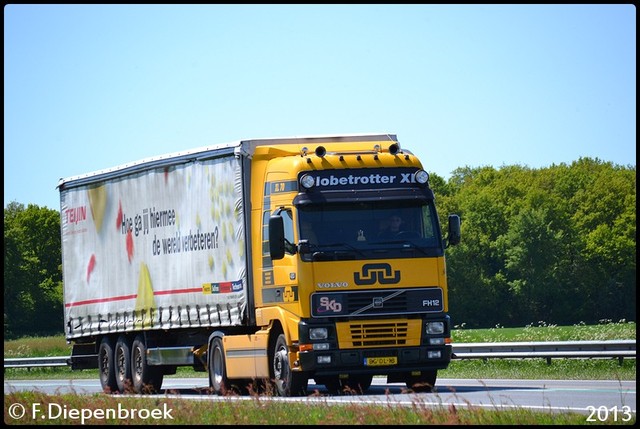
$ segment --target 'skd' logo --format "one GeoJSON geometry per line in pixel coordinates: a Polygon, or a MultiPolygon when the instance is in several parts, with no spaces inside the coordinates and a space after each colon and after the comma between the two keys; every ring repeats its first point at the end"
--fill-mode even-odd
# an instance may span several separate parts
{"type": "Polygon", "coordinates": [[[365,264],[362,268],[362,278],[359,272],[354,272],[354,282],[358,285],[371,285],[377,282],[381,284],[392,284],[400,282],[400,271],[398,270],[392,273],[392,269],[390,265],[385,263],[381,263],[379,264],[365,264]]]}

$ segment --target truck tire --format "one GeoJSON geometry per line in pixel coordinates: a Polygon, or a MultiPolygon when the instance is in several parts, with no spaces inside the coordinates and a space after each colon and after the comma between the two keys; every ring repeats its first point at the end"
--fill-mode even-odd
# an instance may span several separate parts
{"type": "Polygon", "coordinates": [[[113,393],[117,391],[118,387],[116,382],[115,367],[114,348],[112,339],[106,335],[100,342],[98,353],[99,375],[102,389],[106,393],[113,393]]]}
{"type": "Polygon", "coordinates": [[[125,393],[131,390],[131,373],[132,375],[131,366],[131,347],[129,339],[124,335],[120,335],[116,342],[114,351],[115,373],[117,386],[120,393],[125,393]]]}
{"type": "Polygon", "coordinates": [[[146,357],[147,353],[147,346],[145,340],[144,335],[140,334],[133,341],[131,349],[131,357],[132,379],[133,389],[135,393],[148,393],[150,394],[159,393],[163,380],[163,374],[160,367],[148,365],[146,357]]]}
{"type": "Polygon", "coordinates": [[[209,385],[217,395],[222,395],[226,394],[229,383],[226,373],[226,367],[224,357],[224,351],[221,338],[215,337],[210,344],[208,354],[208,363],[209,385]]]}
{"type": "Polygon", "coordinates": [[[271,377],[273,381],[277,395],[285,397],[294,396],[306,395],[308,383],[308,378],[307,374],[291,371],[288,356],[288,350],[284,334],[280,334],[275,341],[272,353],[272,358],[271,377]]]}
{"type": "Polygon", "coordinates": [[[437,377],[437,370],[433,370],[431,371],[422,371],[421,375],[416,376],[412,375],[408,375],[406,379],[406,384],[407,388],[412,390],[417,393],[426,392],[432,392],[433,388],[435,385],[437,377]]]}

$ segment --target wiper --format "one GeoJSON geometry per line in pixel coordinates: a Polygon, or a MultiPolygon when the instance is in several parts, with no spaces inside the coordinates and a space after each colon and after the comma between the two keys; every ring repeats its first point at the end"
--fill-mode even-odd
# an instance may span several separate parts
{"type": "Polygon", "coordinates": [[[335,249],[336,247],[341,248],[346,248],[355,252],[361,255],[363,254],[361,250],[347,243],[342,242],[330,243],[329,244],[323,243],[310,243],[306,240],[301,240],[298,245],[299,252],[304,254],[311,253],[317,251],[324,253],[327,252],[338,252],[343,249],[335,249]]]}
{"type": "MultiPolygon", "coordinates": [[[[320,248],[343,247],[352,250],[361,255],[363,255],[363,254],[362,250],[350,244],[343,242],[335,242],[337,243],[325,244],[321,244],[317,246],[320,248]]],[[[333,250],[334,252],[338,250],[333,250]]]]}
{"type": "Polygon", "coordinates": [[[392,244],[402,244],[402,250],[412,250],[416,249],[427,256],[428,254],[427,250],[421,246],[418,246],[414,241],[407,239],[397,239],[395,240],[386,240],[371,242],[369,244],[381,245],[392,244]]]}

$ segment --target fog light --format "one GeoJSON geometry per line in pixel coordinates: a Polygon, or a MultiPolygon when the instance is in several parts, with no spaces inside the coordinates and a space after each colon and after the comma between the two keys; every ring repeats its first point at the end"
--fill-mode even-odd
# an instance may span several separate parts
{"type": "Polygon", "coordinates": [[[432,345],[444,345],[445,341],[444,338],[430,338],[429,340],[429,344],[432,345]]]}
{"type": "Polygon", "coordinates": [[[428,351],[427,354],[427,358],[432,359],[440,359],[441,357],[441,351],[428,351]]]}
{"type": "Polygon", "coordinates": [[[329,350],[329,343],[316,343],[314,344],[313,345],[313,350],[329,350]]]}
{"type": "Polygon", "coordinates": [[[320,364],[330,364],[332,360],[331,361],[331,356],[317,356],[317,363],[320,364]]]}

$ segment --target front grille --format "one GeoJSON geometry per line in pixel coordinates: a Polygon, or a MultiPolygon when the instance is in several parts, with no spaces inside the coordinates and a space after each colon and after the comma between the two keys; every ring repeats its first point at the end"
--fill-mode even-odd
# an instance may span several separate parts
{"type": "Polygon", "coordinates": [[[328,292],[314,292],[311,297],[311,307],[312,317],[360,317],[390,315],[444,312],[443,290],[437,286],[428,288],[389,289],[358,291],[328,292]]]}
{"type": "Polygon", "coordinates": [[[392,321],[344,322],[336,324],[339,345],[341,349],[369,347],[415,346],[420,344],[420,336],[422,324],[420,319],[410,320],[392,321]]]}
{"type": "Polygon", "coordinates": [[[378,346],[405,345],[406,341],[408,326],[407,322],[397,324],[377,324],[373,325],[353,324],[349,327],[353,346],[378,346]]]}

